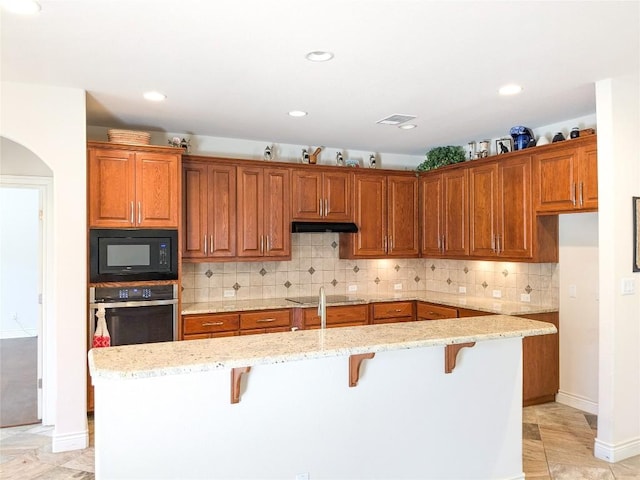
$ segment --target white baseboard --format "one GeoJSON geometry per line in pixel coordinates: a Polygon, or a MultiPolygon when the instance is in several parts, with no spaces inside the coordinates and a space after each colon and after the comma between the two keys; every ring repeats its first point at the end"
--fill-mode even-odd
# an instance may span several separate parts
{"type": "Polygon", "coordinates": [[[638,438],[615,445],[604,442],[596,438],[594,449],[594,456],[611,463],[614,463],[640,454],[640,438],[638,438]]]}
{"type": "Polygon", "coordinates": [[[57,453],[67,451],[84,449],[89,446],[89,437],[88,430],[83,430],[85,431],[75,433],[58,435],[54,433],[52,437],[52,449],[53,453],[57,453]]]}
{"type": "Polygon", "coordinates": [[[572,394],[565,392],[560,391],[556,396],[556,402],[596,415],[598,414],[598,403],[578,395],[572,394]]]}

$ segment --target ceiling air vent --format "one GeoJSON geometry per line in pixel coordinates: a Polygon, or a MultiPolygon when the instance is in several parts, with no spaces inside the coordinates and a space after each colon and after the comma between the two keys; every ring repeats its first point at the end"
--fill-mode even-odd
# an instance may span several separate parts
{"type": "Polygon", "coordinates": [[[379,124],[392,125],[398,125],[404,123],[417,117],[415,115],[397,114],[393,114],[389,116],[375,122],[379,124]]]}

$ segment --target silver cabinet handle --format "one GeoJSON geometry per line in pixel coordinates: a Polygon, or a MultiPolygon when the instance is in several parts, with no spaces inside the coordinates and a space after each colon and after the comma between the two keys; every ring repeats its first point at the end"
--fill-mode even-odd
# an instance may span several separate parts
{"type": "Polygon", "coordinates": [[[328,216],[329,211],[328,206],[328,199],[325,199],[324,202],[324,215],[325,217],[328,216]]]}
{"type": "Polygon", "coordinates": [[[498,235],[496,237],[496,253],[499,255],[501,251],[501,247],[500,243],[501,237],[502,236],[498,235]]]}
{"type": "Polygon", "coordinates": [[[130,203],[130,222],[133,226],[134,222],[134,203],[132,200],[130,203]]]}
{"type": "Polygon", "coordinates": [[[217,322],[203,322],[202,325],[203,327],[208,326],[220,326],[224,325],[224,322],[219,321],[217,322]]]}
{"type": "Polygon", "coordinates": [[[322,199],[319,199],[319,216],[321,217],[323,216],[323,212],[322,208],[323,204],[322,199]]]}
{"type": "Polygon", "coordinates": [[[204,245],[203,247],[204,249],[204,254],[206,257],[207,253],[207,237],[208,236],[204,235],[204,243],[203,241],[204,245]]]}
{"type": "Polygon", "coordinates": [[[496,251],[495,245],[496,243],[496,235],[492,235],[491,240],[491,251],[495,253],[496,251]]]}
{"type": "Polygon", "coordinates": [[[257,318],[256,323],[270,323],[275,321],[277,319],[273,318],[267,318],[263,319],[258,319],[257,318]]]}
{"type": "Polygon", "coordinates": [[[270,250],[270,237],[268,236],[266,236],[266,252],[269,252],[270,250]]]}
{"type": "Polygon", "coordinates": [[[214,236],[212,235],[210,235],[210,253],[213,254],[214,252],[214,236]]]}
{"type": "Polygon", "coordinates": [[[572,202],[573,206],[576,206],[576,183],[572,184],[572,202]]]}
{"type": "Polygon", "coordinates": [[[580,182],[579,189],[579,198],[580,206],[583,206],[583,182],[580,182]]]}
{"type": "Polygon", "coordinates": [[[446,248],[446,239],[445,235],[442,235],[442,244],[441,242],[442,248],[442,252],[444,255],[446,248]]]}
{"type": "Polygon", "coordinates": [[[385,236],[383,241],[384,249],[385,252],[388,253],[387,242],[388,244],[387,239],[389,237],[385,236]]]}
{"type": "Polygon", "coordinates": [[[261,235],[260,242],[260,253],[263,254],[264,252],[264,236],[261,235]]]}
{"type": "Polygon", "coordinates": [[[138,224],[141,224],[141,202],[138,202],[138,224]]]}

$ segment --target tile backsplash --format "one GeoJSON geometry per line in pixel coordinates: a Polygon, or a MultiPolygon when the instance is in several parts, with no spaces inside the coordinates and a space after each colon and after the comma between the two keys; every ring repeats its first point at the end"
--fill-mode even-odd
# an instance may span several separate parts
{"type": "Polygon", "coordinates": [[[541,264],[468,260],[416,259],[348,260],[338,258],[338,233],[292,234],[292,260],[283,262],[232,262],[184,263],[182,276],[183,303],[231,300],[225,294],[233,293],[233,299],[239,300],[316,295],[320,286],[324,286],[327,294],[387,294],[399,293],[396,287],[401,284],[401,292],[432,291],[451,293],[459,293],[459,287],[465,287],[467,296],[491,297],[494,290],[500,290],[502,299],[519,302],[521,294],[528,293],[533,304],[558,306],[558,264],[553,263],[541,264]],[[356,285],[358,290],[354,293],[347,287],[356,285]]]}

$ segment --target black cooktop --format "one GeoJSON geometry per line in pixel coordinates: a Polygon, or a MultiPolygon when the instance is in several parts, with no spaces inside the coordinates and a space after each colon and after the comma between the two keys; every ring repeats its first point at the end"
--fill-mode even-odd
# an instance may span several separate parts
{"type": "MultiPolygon", "coordinates": [[[[361,303],[363,300],[359,298],[351,296],[343,295],[327,295],[326,298],[327,304],[336,303],[361,303]]],[[[285,300],[300,304],[311,305],[317,305],[319,301],[319,296],[302,296],[300,297],[290,297],[285,299],[285,300]]]]}

